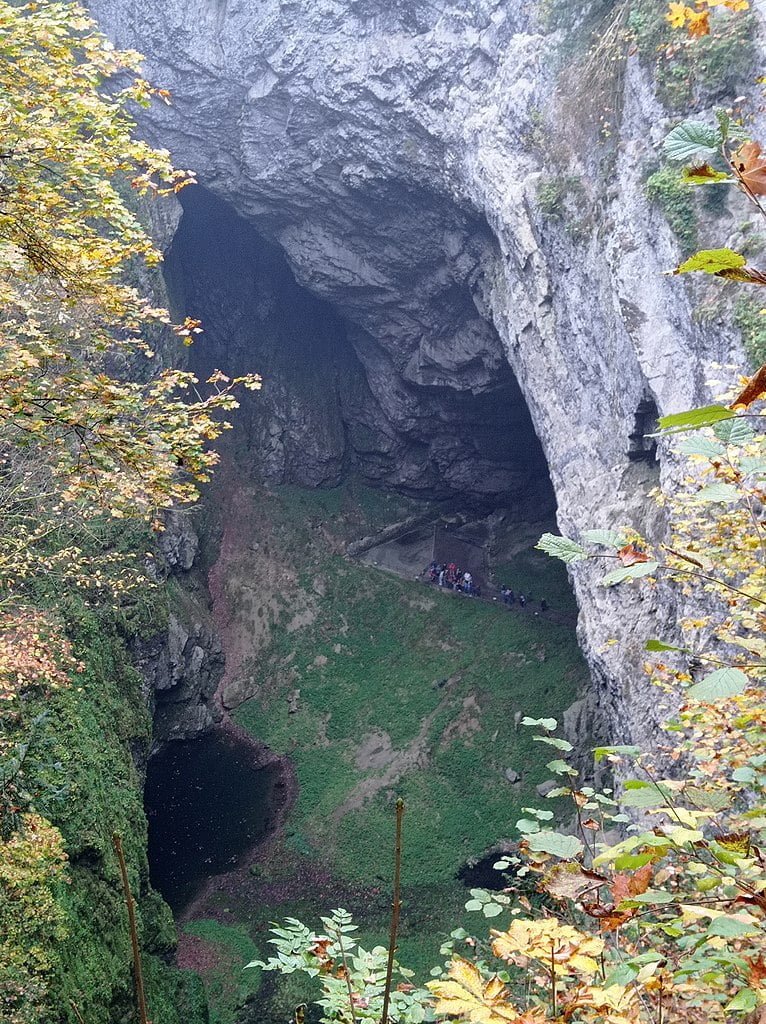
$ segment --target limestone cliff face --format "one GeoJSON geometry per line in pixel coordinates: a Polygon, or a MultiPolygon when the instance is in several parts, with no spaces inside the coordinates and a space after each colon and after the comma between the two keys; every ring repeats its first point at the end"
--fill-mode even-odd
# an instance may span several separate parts
{"type": "MultiPolygon", "coordinates": [[[[351,456],[373,477],[394,486],[469,493],[497,472],[496,494],[521,484],[512,452],[492,456],[477,432],[452,430],[449,411],[473,401],[514,379],[507,405],[521,409],[506,445],[531,451],[534,442],[523,425],[523,395],[551,472],[562,530],[646,522],[645,492],[673,469],[661,450],[657,462],[629,457],[652,418],[710,399],[704,384],[711,361],[742,361],[729,333],[695,326],[687,284],[661,274],[677,260],[675,242],[661,215],[644,197],[643,179],[667,122],[635,57],[615,85],[621,94],[619,119],[608,147],[593,139],[585,91],[562,93],[552,69],[560,38],[543,34],[528,3],[515,0],[94,0],[90,5],[107,34],[147,55],[147,77],[172,90],[174,105],[141,113],[142,128],[181,165],[194,167],[203,186],[283,252],[299,283],[341,315],[354,363],[352,378],[365,415],[346,412],[322,428],[333,450],[318,475],[329,481],[351,456]],[[543,216],[537,196],[540,179],[565,174],[578,176],[576,232],[543,216]],[[350,424],[351,440],[338,438],[339,423],[350,424]]],[[[673,623],[673,610],[660,589],[651,597],[600,592],[592,578],[579,579],[580,638],[591,663],[600,704],[625,740],[650,741],[658,719],[639,667],[644,638],[673,623]]],[[[307,471],[291,467],[282,447],[280,473],[301,481],[307,471]]],[[[280,447],[279,423],[257,442],[280,447]]]]}

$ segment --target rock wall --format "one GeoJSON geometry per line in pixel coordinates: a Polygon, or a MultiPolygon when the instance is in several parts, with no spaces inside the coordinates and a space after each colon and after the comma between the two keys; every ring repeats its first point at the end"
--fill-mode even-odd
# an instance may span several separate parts
{"type": "MultiPolygon", "coordinates": [[[[147,77],[173,91],[173,105],[141,112],[141,127],[182,165],[194,167],[204,186],[283,251],[298,281],[342,316],[369,392],[383,418],[407,435],[411,420],[430,421],[430,447],[445,435],[429,403],[440,389],[476,397],[514,373],[551,470],[562,530],[647,522],[646,490],[674,472],[662,449],[657,462],[630,458],[637,435],[652,418],[709,399],[705,384],[711,362],[742,361],[733,333],[696,326],[688,284],[662,275],[677,260],[676,244],[659,211],[646,202],[643,181],[667,122],[637,57],[630,57],[614,81],[599,82],[591,66],[585,89],[558,83],[557,48],[572,41],[542,32],[531,4],[514,0],[193,0],[92,0],[92,9],[116,43],[137,48],[147,56],[147,77]],[[545,217],[538,198],[540,183],[577,178],[576,226],[545,217]],[[593,133],[599,114],[590,108],[610,89],[620,92],[609,141],[593,133]]],[[[586,573],[577,576],[581,641],[591,665],[598,702],[623,740],[650,743],[662,713],[640,672],[643,639],[673,624],[674,610],[665,592],[605,594],[586,573]]],[[[459,478],[430,459],[431,480],[469,493],[480,477],[463,458],[459,478]]]]}
{"type": "Polygon", "coordinates": [[[207,590],[192,570],[198,553],[199,541],[189,516],[171,512],[165,518],[165,530],[158,538],[158,575],[167,582],[165,592],[168,602],[167,626],[159,632],[133,638],[130,646],[134,664],[145,680],[147,702],[152,713],[153,726],[151,754],[168,741],[194,737],[206,732],[221,720],[222,714],[215,696],[223,674],[225,661],[220,639],[209,616],[207,590]]]}

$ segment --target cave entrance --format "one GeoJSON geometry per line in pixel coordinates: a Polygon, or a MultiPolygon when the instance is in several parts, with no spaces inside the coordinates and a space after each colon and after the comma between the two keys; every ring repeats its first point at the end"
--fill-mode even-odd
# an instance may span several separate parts
{"type": "MultiPolygon", "coordinates": [[[[407,352],[397,353],[395,330],[381,327],[382,340],[343,314],[345,309],[359,311],[371,289],[348,272],[347,303],[323,301],[298,284],[281,251],[208,191],[197,186],[180,194],[184,213],[163,268],[174,306],[203,321],[204,333],[190,351],[190,366],[203,378],[216,367],[232,375],[257,371],[265,379],[262,392],[244,394],[228,440],[242,471],[254,480],[332,488],[352,473],[373,485],[432,500],[455,498],[469,508],[509,507],[553,513],[555,503],[546,462],[519,385],[502,354],[499,338],[474,305],[470,289],[446,280],[433,302],[444,304],[446,323],[432,327],[450,355],[437,367],[439,339],[426,339],[430,326],[423,324],[421,349],[412,350],[413,314],[403,307],[401,334],[407,352]],[[480,335],[482,356],[460,352],[480,335]]],[[[381,306],[392,319],[397,313],[376,298],[369,300],[379,316],[381,306]]]]}
{"type": "Polygon", "coordinates": [[[233,872],[259,842],[273,831],[285,800],[285,784],[281,763],[277,761],[263,765],[252,743],[230,731],[218,727],[199,739],[170,742],[149,760],[147,769],[145,803],[149,829],[148,853],[151,881],[177,915],[182,914],[208,879],[220,874],[233,872]]]}

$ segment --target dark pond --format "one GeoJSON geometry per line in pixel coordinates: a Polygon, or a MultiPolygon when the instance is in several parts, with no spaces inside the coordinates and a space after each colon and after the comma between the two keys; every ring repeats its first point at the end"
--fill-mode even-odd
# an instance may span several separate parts
{"type": "Polygon", "coordinates": [[[495,851],[474,862],[465,863],[457,873],[456,877],[468,888],[479,888],[491,891],[500,891],[509,885],[507,873],[494,869],[493,865],[502,857],[503,853],[495,851]]]}
{"type": "Polygon", "coordinates": [[[145,804],[149,826],[148,852],[152,885],[162,894],[177,915],[184,911],[208,877],[232,870],[253,845],[273,830],[277,811],[283,797],[283,783],[279,764],[258,768],[254,751],[248,744],[222,730],[215,730],[199,739],[172,743],[149,761],[145,792],[145,804]]]}

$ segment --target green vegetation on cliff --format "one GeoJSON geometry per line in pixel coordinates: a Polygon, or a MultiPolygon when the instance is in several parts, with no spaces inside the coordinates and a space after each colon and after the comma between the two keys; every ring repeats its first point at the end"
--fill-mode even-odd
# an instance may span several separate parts
{"type": "MultiPolygon", "coordinates": [[[[112,836],[115,831],[122,835],[143,946],[148,999],[154,1024],[202,1024],[206,1018],[198,979],[191,973],[182,974],[167,964],[167,956],[175,947],[175,928],[168,907],[149,886],[141,776],[137,767],[147,756],[152,722],[144,694],[144,682],[132,666],[128,643],[151,621],[155,630],[166,615],[162,591],[152,591],[131,604],[130,614],[91,608],[76,597],[57,604],[80,669],[73,685],[27,699],[9,738],[29,744],[24,767],[24,784],[37,806],[60,830],[68,860],[67,879],[52,888],[58,936],[49,953],[49,1015],[30,1018],[36,1022],[73,1020],[72,1003],[89,1024],[106,1024],[134,1012],[130,934],[112,836]]],[[[26,913],[33,913],[39,897],[33,887],[25,892],[26,913]]],[[[7,929],[18,909],[0,906],[0,918],[7,929]]],[[[18,950],[26,960],[29,949],[18,950]]]]}
{"type": "MultiPolygon", "coordinates": [[[[147,338],[169,330],[169,315],[133,286],[138,262],[156,266],[162,257],[123,199],[125,189],[155,196],[179,191],[192,177],[171,167],[167,154],[135,139],[127,108],[156,94],[139,75],[140,56],[114,49],[97,31],[81,4],[51,0],[25,4],[0,0],[0,124],[2,128],[0,228],[0,846],[0,953],[0,1014],[5,1024],[39,1024],[84,1018],[90,1024],[128,1018],[134,1007],[132,954],[111,841],[112,831],[122,832],[147,955],[146,973],[155,1024],[194,1018],[197,995],[182,996],[186,981],[157,958],[173,946],[173,923],[147,882],[139,764],[147,749],[150,722],[142,681],[132,669],[126,643],[138,625],[132,616],[141,601],[144,527],[175,504],[191,501],[218,457],[206,445],[225,428],[218,414],[235,406],[230,379],[218,374],[205,395],[196,394],[196,377],[155,363],[147,338]],[[128,541],[115,539],[115,523],[128,527],[128,541]]],[[[189,341],[197,322],[183,322],[173,330],[189,341]]]]}

